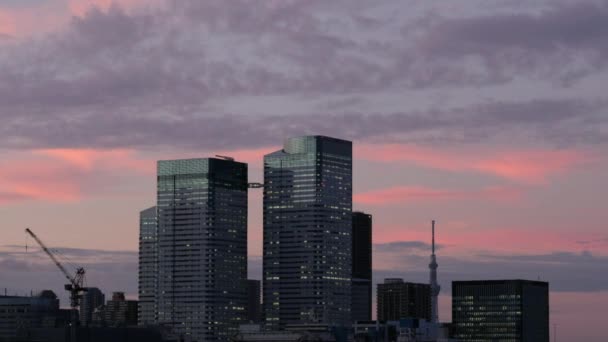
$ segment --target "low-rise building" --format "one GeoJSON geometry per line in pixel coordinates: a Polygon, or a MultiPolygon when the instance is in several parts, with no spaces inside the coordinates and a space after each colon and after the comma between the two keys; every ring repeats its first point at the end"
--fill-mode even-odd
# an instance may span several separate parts
{"type": "Polygon", "coordinates": [[[126,300],[125,296],[123,292],[114,292],[111,300],[107,301],[105,308],[105,322],[108,327],[124,327],[137,325],[138,319],[137,320],[138,308],[138,302],[134,300],[126,300]]]}
{"type": "Polygon", "coordinates": [[[480,281],[453,281],[452,286],[452,318],[454,330],[453,337],[463,342],[492,341],[545,342],[549,342],[549,286],[548,282],[521,280],[482,280],[480,281]]]}
{"type": "Polygon", "coordinates": [[[390,278],[385,280],[383,284],[378,284],[377,291],[377,318],[381,321],[397,321],[403,318],[418,318],[431,321],[431,288],[429,284],[424,284],[405,282],[401,279],[397,278],[390,278]]]}
{"type": "Polygon", "coordinates": [[[321,342],[341,342],[352,341],[352,337],[346,328],[332,327],[325,324],[319,324],[313,323],[311,324],[297,324],[287,325],[284,330],[276,331],[270,331],[262,329],[261,325],[255,324],[249,324],[241,325],[238,334],[232,337],[231,341],[238,342],[321,342]]]}
{"type": "Polygon", "coordinates": [[[11,341],[20,338],[27,337],[31,330],[48,326],[55,326],[61,314],[59,307],[59,301],[53,291],[46,290],[37,295],[29,297],[13,296],[0,296],[0,341],[11,341]]]}
{"type": "Polygon", "coordinates": [[[451,342],[456,341],[449,338],[450,332],[448,324],[429,322],[423,319],[413,318],[406,318],[398,321],[390,321],[384,322],[376,321],[358,322],[353,326],[354,332],[354,342],[451,342]]]}
{"type": "Polygon", "coordinates": [[[91,326],[100,327],[109,327],[114,328],[136,326],[138,322],[138,301],[132,300],[126,300],[125,296],[123,292],[114,292],[111,300],[107,300],[106,304],[95,309],[92,314],[92,322],[91,326]]]}
{"type": "Polygon", "coordinates": [[[92,286],[91,288],[87,288],[87,291],[83,295],[81,300],[79,313],[80,323],[81,326],[89,326],[92,322],[92,317],[94,310],[105,304],[105,296],[101,290],[92,286]]]}

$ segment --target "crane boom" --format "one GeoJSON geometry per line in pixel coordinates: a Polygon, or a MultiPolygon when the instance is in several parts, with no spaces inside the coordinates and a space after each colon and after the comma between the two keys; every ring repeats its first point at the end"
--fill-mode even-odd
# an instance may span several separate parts
{"type": "Polygon", "coordinates": [[[69,273],[65,268],[59,261],[55,256],[38,237],[28,228],[25,229],[26,233],[28,233],[40,246],[43,250],[52,260],[55,264],[61,271],[64,275],[70,282],[73,285],[75,285],[75,281],[69,273]]]}
{"type": "Polygon", "coordinates": [[[70,293],[71,319],[70,329],[71,335],[70,341],[76,342],[77,336],[76,329],[78,322],[78,311],[75,309],[81,305],[80,304],[82,297],[82,293],[87,291],[87,289],[84,285],[84,281],[85,271],[83,267],[78,267],[74,276],[70,275],[66,268],[62,265],[56,257],[36,235],[27,227],[24,231],[31,236],[51,259],[69,281],[70,283],[65,285],[65,290],[70,293]]]}
{"type": "Polygon", "coordinates": [[[59,261],[56,257],[36,235],[28,228],[25,229],[26,233],[33,237],[36,241],[69,281],[70,283],[65,286],[66,290],[71,292],[71,305],[74,309],[79,306],[80,298],[81,293],[87,291],[87,290],[84,286],[85,269],[81,267],[76,268],[76,273],[72,276],[67,270],[59,261]]]}

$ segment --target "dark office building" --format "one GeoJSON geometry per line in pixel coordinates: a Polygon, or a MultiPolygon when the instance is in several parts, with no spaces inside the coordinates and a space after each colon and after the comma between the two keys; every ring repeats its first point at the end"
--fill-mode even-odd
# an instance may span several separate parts
{"type": "Polygon", "coordinates": [[[247,280],[247,298],[246,319],[248,322],[252,322],[257,323],[261,322],[261,282],[258,280],[247,280]]]}
{"type": "Polygon", "coordinates": [[[263,220],[264,224],[263,289],[265,323],[272,328],[283,327],[288,324],[317,323],[333,326],[347,326],[351,324],[352,220],[352,142],[323,136],[307,136],[288,139],[283,148],[264,157],[264,185],[263,220]]]}
{"type": "Polygon", "coordinates": [[[452,317],[454,333],[453,337],[462,342],[493,341],[534,342],[549,342],[549,286],[547,282],[519,280],[489,280],[487,281],[453,281],[452,286],[452,317]]]}
{"type": "Polygon", "coordinates": [[[143,326],[148,325],[152,325],[156,323],[156,298],[158,267],[158,239],[156,207],[152,207],[140,212],[139,258],[139,276],[138,289],[139,293],[138,324],[143,326]]]}
{"type": "Polygon", "coordinates": [[[351,306],[353,322],[360,321],[371,321],[372,299],[372,216],[368,214],[360,212],[354,212],[352,216],[352,286],[351,290],[352,294],[351,306]]]}
{"type": "Polygon", "coordinates": [[[430,322],[431,314],[431,293],[429,284],[411,283],[405,282],[401,279],[385,279],[384,283],[377,286],[377,317],[379,321],[395,321],[404,318],[415,318],[424,319],[430,322]]]}
{"type": "Polygon", "coordinates": [[[32,329],[39,329],[45,327],[55,327],[57,319],[64,315],[59,308],[59,301],[54,293],[47,289],[36,296],[29,297],[11,296],[0,296],[0,341],[13,341],[22,340],[30,334],[32,329]]]}
{"type": "Polygon", "coordinates": [[[120,292],[114,292],[112,296],[112,300],[107,301],[104,310],[104,320],[105,326],[113,328],[135,326],[138,322],[138,301],[132,300],[126,300],[124,293],[120,292]]]}
{"type": "Polygon", "coordinates": [[[229,337],[238,331],[238,326],[245,321],[247,266],[247,200],[248,184],[247,164],[236,162],[229,158],[208,158],[200,159],[158,161],[158,196],[157,200],[158,230],[158,285],[156,299],[158,323],[173,329],[173,333],[187,341],[227,341],[229,337]]]}
{"type": "Polygon", "coordinates": [[[92,321],[92,317],[94,310],[105,304],[105,296],[101,290],[95,287],[91,287],[83,294],[79,309],[80,323],[81,326],[89,326],[92,321]]]}

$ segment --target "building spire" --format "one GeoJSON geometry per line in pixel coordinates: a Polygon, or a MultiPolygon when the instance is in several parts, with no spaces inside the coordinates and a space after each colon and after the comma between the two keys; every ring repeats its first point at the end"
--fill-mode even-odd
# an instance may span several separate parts
{"type": "Polygon", "coordinates": [[[438,295],[440,291],[440,286],[437,281],[437,271],[438,265],[436,261],[435,248],[435,220],[432,220],[432,248],[431,261],[429,265],[430,275],[431,299],[431,305],[432,311],[431,322],[435,323],[439,323],[438,310],[438,295]]]}
{"type": "Polygon", "coordinates": [[[432,220],[432,253],[434,256],[435,252],[435,220],[432,220]]]}

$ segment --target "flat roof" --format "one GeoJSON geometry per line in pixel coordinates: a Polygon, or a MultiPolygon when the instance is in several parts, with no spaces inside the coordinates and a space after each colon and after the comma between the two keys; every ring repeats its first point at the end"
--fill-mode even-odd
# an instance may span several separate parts
{"type": "Polygon", "coordinates": [[[540,285],[547,286],[550,284],[548,282],[531,280],[519,279],[498,279],[496,280],[464,280],[452,281],[453,284],[464,285],[487,285],[508,284],[512,284],[514,283],[540,285]]]}

